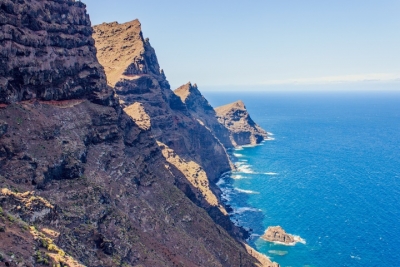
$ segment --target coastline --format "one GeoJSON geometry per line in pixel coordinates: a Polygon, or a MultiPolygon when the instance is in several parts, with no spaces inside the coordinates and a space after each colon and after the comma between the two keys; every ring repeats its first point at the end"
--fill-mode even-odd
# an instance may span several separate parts
{"type": "MultiPolygon", "coordinates": [[[[272,262],[272,260],[265,254],[257,251],[249,242],[250,238],[254,236],[252,229],[244,226],[237,220],[233,220],[231,216],[235,214],[240,214],[246,211],[262,212],[262,210],[257,209],[249,207],[243,207],[238,209],[234,209],[228,202],[231,201],[230,194],[233,191],[227,190],[222,187],[225,183],[225,179],[230,178],[235,180],[235,172],[240,172],[240,166],[239,162],[247,162],[245,161],[240,161],[240,156],[238,157],[236,152],[243,150],[246,148],[250,148],[264,145],[265,142],[275,139],[269,137],[272,133],[268,132],[268,136],[263,139],[260,143],[254,144],[241,145],[233,148],[225,149],[228,155],[234,166],[234,169],[231,170],[224,173],[219,177],[215,183],[218,189],[217,197],[228,213],[230,219],[233,224],[243,231],[245,239],[244,241],[245,247],[252,250],[248,250],[251,255],[258,253],[261,257],[265,257],[272,262]]],[[[245,194],[249,194],[260,193],[258,192],[250,192],[246,190],[242,190],[237,188],[233,188],[236,192],[245,194]]],[[[278,174],[270,172],[272,173],[266,173],[266,175],[276,175],[278,174]]],[[[253,173],[250,169],[249,173],[253,173]]]]}
{"type": "MultiPolygon", "coordinates": [[[[222,186],[226,183],[225,179],[245,179],[242,174],[262,174],[253,171],[246,162],[248,161],[239,153],[245,149],[252,148],[264,145],[264,142],[276,140],[272,136],[275,134],[268,132],[268,136],[261,142],[257,144],[250,144],[238,146],[227,150],[227,154],[235,167],[232,171],[224,172],[216,182],[220,192],[218,195],[219,200],[228,212],[231,222],[247,233],[246,236],[245,244],[261,255],[267,258],[272,262],[273,261],[270,256],[258,251],[250,241],[253,238],[261,239],[276,245],[294,246],[298,243],[306,244],[306,240],[297,235],[291,235],[295,241],[288,243],[277,241],[271,241],[267,240],[258,234],[254,234],[252,229],[243,225],[238,219],[234,219],[232,216],[240,214],[247,211],[254,212],[262,212],[262,210],[252,207],[234,208],[230,203],[232,200],[232,195],[239,193],[250,195],[251,194],[259,194],[259,192],[241,189],[234,187],[230,189],[225,188],[222,186]]],[[[265,172],[264,174],[270,176],[275,176],[279,173],[273,172],[265,172]]]]}

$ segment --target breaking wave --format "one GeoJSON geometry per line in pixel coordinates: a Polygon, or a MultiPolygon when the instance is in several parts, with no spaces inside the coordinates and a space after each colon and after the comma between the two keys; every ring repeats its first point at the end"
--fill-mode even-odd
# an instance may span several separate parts
{"type": "Polygon", "coordinates": [[[254,191],[250,190],[246,190],[237,188],[234,188],[235,190],[241,193],[252,194],[259,194],[259,192],[254,191]]]}

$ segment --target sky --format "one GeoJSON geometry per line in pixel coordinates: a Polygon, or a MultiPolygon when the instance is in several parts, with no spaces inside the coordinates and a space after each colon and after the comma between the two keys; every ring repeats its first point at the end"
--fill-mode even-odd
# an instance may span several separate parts
{"type": "Polygon", "coordinates": [[[248,88],[255,90],[280,90],[287,88],[305,89],[310,88],[334,88],[345,90],[400,90],[400,0],[394,0],[258,0],[241,1],[235,0],[204,0],[200,1],[176,0],[116,0],[112,1],[84,0],[93,25],[115,21],[122,23],[138,18],[141,22],[144,37],[148,37],[157,54],[158,59],[173,89],[189,81],[197,83],[200,89],[211,90],[218,88],[225,90],[241,90],[248,88]]]}

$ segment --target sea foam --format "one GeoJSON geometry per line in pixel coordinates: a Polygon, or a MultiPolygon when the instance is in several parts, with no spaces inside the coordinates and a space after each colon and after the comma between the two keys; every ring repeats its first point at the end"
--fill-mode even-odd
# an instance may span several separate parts
{"type": "Polygon", "coordinates": [[[237,214],[241,214],[245,212],[262,212],[262,210],[260,209],[258,209],[250,207],[243,207],[235,209],[234,208],[234,212],[233,213],[237,214]]]}
{"type": "Polygon", "coordinates": [[[267,172],[263,174],[273,176],[278,175],[278,173],[272,172],[267,172]]]}
{"type": "Polygon", "coordinates": [[[246,164],[241,164],[243,165],[238,166],[238,172],[250,174],[254,174],[254,172],[251,168],[251,166],[246,164]]]}
{"type": "Polygon", "coordinates": [[[250,190],[246,190],[237,188],[234,188],[237,192],[249,194],[259,194],[259,192],[254,191],[250,190]]]}

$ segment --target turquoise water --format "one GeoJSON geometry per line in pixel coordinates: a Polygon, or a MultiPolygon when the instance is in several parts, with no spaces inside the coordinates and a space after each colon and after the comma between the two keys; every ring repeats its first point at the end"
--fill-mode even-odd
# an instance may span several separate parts
{"type": "Polygon", "coordinates": [[[400,266],[400,93],[319,94],[315,93],[267,94],[229,94],[207,93],[206,97],[214,107],[240,99],[244,101],[253,119],[265,129],[273,134],[274,140],[267,141],[259,146],[242,148],[231,152],[240,171],[220,179],[220,184],[227,202],[235,211],[230,215],[235,222],[252,230],[252,235],[248,242],[255,248],[283,266],[400,266]],[[306,244],[299,243],[294,246],[278,245],[261,240],[260,237],[269,225],[280,225],[289,233],[297,235],[306,240],[306,244]]]}

